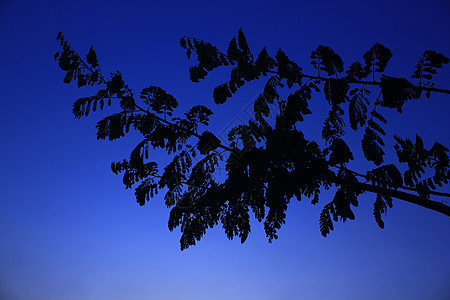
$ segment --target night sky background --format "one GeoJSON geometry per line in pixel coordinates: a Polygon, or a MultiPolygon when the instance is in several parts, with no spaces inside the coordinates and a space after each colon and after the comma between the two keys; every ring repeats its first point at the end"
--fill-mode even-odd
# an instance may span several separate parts
{"type": "MultiPolygon", "coordinates": [[[[261,224],[254,222],[247,242],[229,241],[220,226],[210,230],[197,245],[181,252],[179,245],[180,232],[167,230],[169,210],[165,206],[162,192],[142,208],[135,202],[133,190],[125,190],[121,178],[110,171],[110,162],[127,157],[138,139],[136,135],[114,142],[96,140],[95,123],[115,107],[76,121],[72,114],[72,104],[75,99],[93,94],[95,89],[62,84],[63,74],[52,57],[59,48],[55,36],[62,30],[73,47],[83,56],[94,45],[104,74],[119,70],[136,95],[147,85],[159,85],[177,98],[182,112],[198,103],[213,108],[212,130],[217,134],[248,117],[248,107],[261,91],[263,82],[248,85],[221,107],[213,104],[212,87],[226,81],[226,72],[219,71],[200,83],[190,83],[188,71],[190,63],[179,45],[181,35],[197,37],[211,42],[225,51],[229,41],[242,28],[255,55],[265,46],[273,55],[280,46],[290,58],[309,71],[309,54],[320,44],[329,46],[342,56],[346,66],[358,59],[377,41],[392,50],[394,55],[386,70],[389,75],[409,77],[424,49],[436,50],[450,57],[450,3],[446,0],[412,1],[219,1],[86,1],[0,1],[0,84],[1,116],[0,279],[0,300],[151,299],[287,299],[450,299],[450,221],[443,215],[396,199],[384,220],[386,229],[379,229],[371,214],[375,194],[367,193],[360,196],[360,208],[355,209],[356,220],[337,224],[327,239],[320,236],[318,220],[321,207],[332,199],[332,193],[323,193],[319,205],[311,206],[310,200],[292,201],[278,240],[268,244],[261,224]]],[[[432,94],[431,99],[421,99],[406,105],[403,114],[391,113],[388,119],[389,133],[412,138],[418,133],[429,148],[436,139],[449,148],[450,96],[432,94]]],[[[450,68],[446,67],[436,77],[436,86],[450,89],[450,68]]],[[[306,137],[319,139],[320,128],[312,123],[304,129],[306,137]]],[[[314,111],[310,118],[320,124],[322,115],[314,111]]],[[[316,108],[324,107],[325,99],[316,96],[316,108]]],[[[163,162],[167,159],[157,152],[152,159],[163,162]]],[[[390,159],[394,160],[392,146],[388,142],[390,159]]],[[[447,186],[439,191],[450,192],[447,186]]]]}

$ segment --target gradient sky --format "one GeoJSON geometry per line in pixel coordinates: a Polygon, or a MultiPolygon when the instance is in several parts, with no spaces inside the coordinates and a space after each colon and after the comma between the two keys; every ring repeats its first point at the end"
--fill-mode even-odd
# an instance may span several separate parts
{"type": "MultiPolygon", "coordinates": [[[[0,5],[0,92],[2,125],[0,223],[0,300],[155,299],[259,299],[450,299],[450,218],[397,199],[385,218],[385,230],[379,229],[372,215],[373,194],[361,195],[359,208],[355,209],[356,220],[338,224],[330,236],[325,239],[319,233],[318,219],[321,208],[333,195],[324,193],[318,206],[311,206],[307,198],[301,202],[293,201],[288,210],[286,223],[279,232],[279,239],[268,244],[261,224],[252,224],[252,233],[245,244],[228,240],[220,227],[210,230],[197,245],[181,252],[179,248],[180,232],[167,230],[168,209],[164,205],[162,192],[143,208],[136,204],[132,190],[125,190],[120,177],[110,171],[110,163],[128,156],[137,137],[112,142],[95,140],[95,124],[104,113],[98,113],[78,121],[71,114],[72,102],[93,92],[62,83],[63,73],[52,59],[58,48],[56,33],[63,31],[75,49],[83,55],[94,45],[104,73],[120,70],[125,80],[136,93],[148,85],[160,86],[179,99],[181,111],[195,104],[209,105],[216,112],[213,129],[220,131],[246,117],[246,108],[261,90],[261,84],[249,85],[220,108],[212,102],[212,86],[227,80],[219,71],[211,79],[195,84],[188,81],[189,62],[178,43],[180,35],[195,36],[214,43],[223,49],[241,26],[254,53],[266,46],[271,54],[280,47],[294,60],[308,69],[309,53],[321,44],[330,46],[342,56],[347,67],[378,41],[388,47],[395,53],[386,71],[397,76],[409,76],[423,50],[432,49],[450,56],[450,4],[447,0],[411,1],[219,1],[88,1],[16,1],[1,0],[0,5]]],[[[407,105],[404,116],[393,113],[387,124],[403,137],[412,137],[419,132],[428,147],[436,140],[449,147],[449,96],[433,95],[431,100],[422,99],[407,105]]],[[[437,87],[450,88],[450,67],[436,77],[437,87]]],[[[311,138],[320,131],[312,125],[304,133],[311,138]]]]}

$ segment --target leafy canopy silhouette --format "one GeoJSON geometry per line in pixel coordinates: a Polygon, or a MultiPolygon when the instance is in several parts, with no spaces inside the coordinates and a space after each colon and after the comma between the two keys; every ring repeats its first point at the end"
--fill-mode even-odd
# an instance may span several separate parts
{"type": "Polygon", "coordinates": [[[358,196],[365,192],[374,192],[373,215],[379,227],[384,228],[382,217],[393,204],[393,197],[450,216],[450,207],[442,202],[431,200],[431,196],[450,197],[448,193],[438,192],[437,188],[449,183],[450,174],[449,149],[437,141],[430,149],[425,147],[422,138],[416,135],[415,141],[394,135],[394,148],[399,162],[385,163],[384,127],[388,123],[380,108],[396,109],[400,114],[406,102],[419,99],[424,94],[428,99],[432,92],[450,94],[449,90],[436,88],[432,80],[437,71],[450,61],[448,57],[429,49],[420,57],[411,78],[416,81],[385,75],[385,69],[392,55],[391,50],[376,42],[363,56],[363,62],[355,61],[345,71],[343,61],[332,48],[320,45],[311,54],[311,63],[317,71],[317,75],[308,75],[280,49],[272,57],[264,47],[255,59],[243,33],[240,29],[238,35],[231,40],[225,54],[209,43],[196,38],[182,37],[179,41],[189,60],[196,56],[196,64],[189,68],[190,80],[197,83],[218,67],[230,68],[230,80],[214,88],[213,97],[216,104],[223,104],[246,83],[260,79],[266,80],[263,92],[254,102],[254,117],[228,131],[228,142],[223,142],[212,132],[205,129],[213,112],[207,107],[197,104],[183,114],[176,110],[179,102],[174,97],[156,85],[143,88],[138,99],[124,81],[120,72],[111,73],[107,79],[102,75],[96,54],[92,46],[84,59],[73,50],[62,32],[57,37],[62,49],[54,55],[61,69],[66,72],[63,83],[76,81],[79,87],[88,85],[101,87],[95,95],[78,99],[72,107],[75,118],[81,118],[116,101],[120,103],[121,110],[104,118],[97,123],[97,138],[113,140],[122,138],[132,129],[140,133],[143,139],[132,150],[129,158],[110,164],[114,174],[123,174],[123,182],[127,189],[134,187],[137,202],[142,206],[161,190],[165,191],[165,204],[171,208],[168,225],[170,230],[181,227],[181,250],[186,249],[202,238],[207,229],[221,223],[228,238],[232,239],[237,235],[243,243],[250,232],[250,210],[258,221],[263,223],[269,242],[278,237],[277,232],[285,221],[287,207],[292,197],[300,200],[303,195],[312,199],[312,204],[318,204],[321,190],[335,188],[335,195],[331,202],[324,205],[319,220],[320,233],[325,237],[333,229],[333,222],[355,219],[353,208],[358,206],[358,196]],[[310,112],[309,103],[314,95],[322,92],[330,108],[323,125],[321,137],[324,142],[322,148],[315,140],[308,140],[297,126],[310,112]],[[347,118],[352,131],[362,131],[361,148],[366,161],[358,165],[373,166],[363,174],[350,169],[347,164],[355,158],[345,139],[345,122],[347,118]],[[149,149],[165,149],[172,159],[163,169],[149,159],[149,149]],[[224,165],[227,173],[224,182],[216,181],[214,175],[219,166],[224,165]],[[268,120],[271,105],[278,105],[276,120],[268,120]],[[289,96],[282,98],[280,90],[289,90],[289,96]],[[372,96],[375,88],[380,92],[372,96]]]}

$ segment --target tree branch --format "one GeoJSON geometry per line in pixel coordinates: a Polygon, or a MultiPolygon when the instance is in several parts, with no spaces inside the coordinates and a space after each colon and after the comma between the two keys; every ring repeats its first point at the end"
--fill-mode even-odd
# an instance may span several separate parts
{"type": "MultiPolygon", "coordinates": [[[[438,88],[421,86],[415,85],[419,90],[434,92],[446,94],[450,94],[450,90],[438,88]]],[[[372,85],[379,86],[381,82],[375,81],[354,80],[345,80],[347,83],[352,84],[350,83],[359,84],[372,85]]],[[[309,75],[305,74],[300,75],[305,78],[317,80],[329,81],[333,79],[334,78],[329,78],[325,77],[309,75]]],[[[270,73],[278,75],[278,71],[269,71],[266,73],[270,73]]]]}
{"type": "MultiPolygon", "coordinates": [[[[447,216],[450,216],[450,206],[447,205],[441,202],[430,200],[424,197],[397,190],[361,182],[349,182],[335,179],[335,183],[342,185],[352,185],[362,190],[384,195],[392,197],[411,203],[439,212],[447,216]]],[[[162,123],[179,128],[198,138],[202,137],[198,133],[189,131],[185,128],[179,126],[143,108],[135,103],[134,105],[137,111],[150,115],[162,123]]],[[[446,94],[450,94],[450,90],[431,87],[427,87],[419,85],[417,88],[424,91],[435,92],[446,94]]],[[[344,79],[348,83],[380,86],[380,82],[375,81],[355,80],[350,80],[344,79]]],[[[68,43],[70,48],[77,57],[77,59],[88,72],[94,73],[94,71],[78,54],[68,43]]],[[[334,79],[332,78],[321,77],[319,72],[318,76],[314,76],[305,74],[301,74],[301,78],[307,78],[310,80],[316,80],[329,81],[334,79]]],[[[221,143],[217,146],[228,152],[235,152],[235,150],[221,143]]],[[[450,194],[431,191],[428,191],[429,194],[440,196],[450,197],[450,194]]],[[[108,82],[99,70],[98,77],[101,83],[107,84],[108,82]]],[[[183,199],[181,199],[175,206],[174,208],[181,209],[189,209],[194,205],[186,207],[178,206],[183,199]]],[[[125,85],[125,89],[129,96],[134,98],[132,91],[129,87],[125,85]]],[[[400,188],[411,191],[417,191],[416,189],[402,186],[400,188]]],[[[367,179],[364,175],[348,170],[356,175],[360,176],[367,179]]],[[[277,71],[270,70],[266,73],[270,73],[278,75],[277,71]]],[[[222,55],[228,59],[227,55],[217,50],[222,55]]],[[[183,182],[183,184],[188,184],[187,182],[183,182]]]]}
{"type": "MultiPolygon", "coordinates": [[[[177,127],[184,130],[186,129],[180,127],[175,124],[168,121],[164,118],[160,117],[154,113],[144,109],[140,106],[134,102],[134,106],[135,106],[137,110],[150,115],[166,125],[177,127]]],[[[85,69],[87,69],[90,73],[94,73],[94,71],[89,66],[78,54],[69,44],[68,45],[73,52],[77,57],[78,61],[82,64],[85,69]]],[[[228,151],[232,152],[235,151],[231,148],[227,146],[222,144],[222,141],[218,146],[218,147],[228,151]]],[[[107,84],[108,82],[99,70],[99,78],[102,83],[107,84]]],[[[134,98],[131,89],[127,86],[125,86],[126,91],[129,95],[129,96],[134,98]]],[[[198,138],[200,138],[199,134],[195,132],[188,132],[190,133],[194,136],[198,138]]],[[[120,97],[110,97],[112,98],[116,98],[121,99],[120,97]]]]}
{"type": "Polygon", "coordinates": [[[343,185],[351,185],[361,189],[367,191],[388,196],[411,203],[439,212],[447,216],[450,216],[450,207],[442,202],[435,201],[427,199],[423,197],[396,190],[360,182],[355,183],[351,183],[342,181],[336,181],[336,183],[343,185]]]}
{"type": "MultiPolygon", "coordinates": [[[[431,87],[427,87],[421,86],[421,82],[420,84],[415,86],[421,90],[446,94],[450,94],[450,90],[431,87]]],[[[347,83],[365,84],[370,85],[375,85],[379,86],[380,84],[379,82],[375,81],[375,76],[373,81],[355,80],[346,80],[347,83]]],[[[318,67],[318,76],[314,76],[305,74],[302,74],[302,77],[327,81],[328,81],[334,78],[325,78],[320,76],[320,64],[318,67]]],[[[186,36],[182,36],[181,38],[188,39],[196,40],[205,43],[212,45],[210,43],[198,38],[186,36]]],[[[227,55],[217,49],[216,48],[217,53],[222,54],[225,58],[229,59],[227,55]]],[[[269,70],[267,73],[277,74],[278,76],[278,72],[269,70]]]]}
{"type": "MultiPolygon", "coordinates": [[[[450,197],[450,193],[439,192],[435,191],[428,190],[426,193],[432,195],[446,197],[450,197]]],[[[342,169],[350,172],[357,176],[361,177],[369,181],[366,176],[357,172],[351,170],[347,168],[343,168],[337,167],[340,169],[342,169]]],[[[397,187],[399,188],[410,191],[417,192],[417,189],[416,189],[402,185],[402,186],[397,187]]]]}

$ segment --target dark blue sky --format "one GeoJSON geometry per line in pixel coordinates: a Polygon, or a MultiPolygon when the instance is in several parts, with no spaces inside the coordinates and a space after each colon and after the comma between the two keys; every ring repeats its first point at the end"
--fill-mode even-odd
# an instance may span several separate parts
{"type": "MultiPolygon", "coordinates": [[[[164,206],[162,193],[143,208],[135,202],[133,191],[124,189],[120,178],[110,171],[109,164],[128,156],[137,136],[112,143],[95,139],[95,123],[104,113],[98,113],[81,120],[74,119],[71,112],[73,101],[93,91],[62,84],[63,74],[53,60],[53,53],[59,49],[55,38],[58,31],[63,31],[73,46],[83,55],[93,43],[105,74],[120,69],[125,80],[137,92],[149,85],[161,86],[177,98],[182,110],[196,104],[211,105],[216,113],[212,127],[219,132],[230,124],[246,118],[246,108],[262,89],[260,83],[246,87],[221,108],[212,102],[212,87],[226,80],[221,71],[199,84],[190,83],[188,77],[189,62],[178,43],[181,35],[196,36],[224,48],[241,26],[255,52],[266,46],[272,54],[280,47],[295,61],[309,70],[309,53],[321,44],[330,46],[342,56],[347,66],[378,41],[393,50],[394,55],[386,71],[397,76],[409,76],[423,50],[430,49],[449,55],[450,4],[446,1],[279,1],[168,1],[164,2],[136,1],[4,1],[0,3],[0,91],[2,128],[1,179],[3,194],[0,199],[0,299],[11,300],[96,299],[287,299],[448,299],[450,295],[450,223],[448,217],[396,200],[385,218],[385,230],[379,229],[372,217],[373,194],[361,195],[355,221],[339,224],[327,239],[319,234],[318,221],[321,206],[329,201],[332,193],[324,193],[318,206],[311,206],[308,200],[291,203],[286,223],[280,231],[278,240],[268,245],[261,224],[254,223],[248,241],[242,246],[238,240],[228,241],[221,228],[211,229],[199,244],[183,252],[179,250],[180,232],[167,230],[168,209],[164,206]]],[[[449,96],[433,95],[431,100],[421,99],[404,108],[405,115],[390,114],[391,133],[412,137],[418,132],[429,146],[436,140],[449,147],[449,96]]],[[[450,88],[450,67],[435,78],[439,87],[450,88]]],[[[319,130],[312,125],[304,129],[306,136],[313,137],[319,130]]]]}

